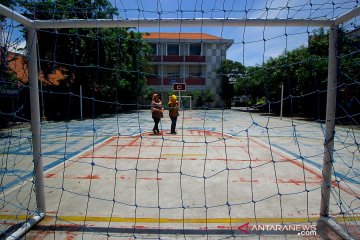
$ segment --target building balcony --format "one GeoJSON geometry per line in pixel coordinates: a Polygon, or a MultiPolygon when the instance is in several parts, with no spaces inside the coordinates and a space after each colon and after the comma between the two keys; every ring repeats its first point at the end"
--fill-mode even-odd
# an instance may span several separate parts
{"type": "Polygon", "coordinates": [[[205,62],[206,59],[205,56],[192,55],[190,56],[185,56],[185,62],[205,62]]]}
{"type": "Polygon", "coordinates": [[[189,77],[185,79],[185,83],[188,85],[205,85],[205,78],[201,77],[189,77]]]}
{"type": "Polygon", "coordinates": [[[162,56],[163,62],[183,62],[184,60],[184,56],[162,56]]]}
{"type": "Polygon", "coordinates": [[[149,56],[148,60],[151,62],[184,62],[193,63],[197,63],[202,62],[200,63],[205,63],[206,59],[206,57],[204,56],[193,55],[189,56],[168,56],[162,55],[164,56],[156,55],[152,55],[154,56],[149,56]]]}
{"type": "Polygon", "coordinates": [[[173,85],[175,83],[183,83],[183,79],[178,77],[167,77],[163,79],[163,85],[173,85]]]}
{"type": "Polygon", "coordinates": [[[182,83],[183,81],[183,79],[178,77],[167,77],[162,79],[160,78],[152,77],[148,77],[146,83],[147,81],[147,85],[172,85],[174,83],[182,83]]]}
{"type": "Polygon", "coordinates": [[[161,62],[162,60],[161,61],[161,56],[159,55],[153,55],[148,57],[148,61],[153,62],[161,62]]]}
{"type": "Polygon", "coordinates": [[[163,78],[161,81],[161,78],[149,77],[147,79],[147,85],[171,85],[175,83],[185,83],[188,85],[205,85],[205,78],[201,77],[186,77],[184,82],[182,78],[174,77],[169,77],[163,78]]]}
{"type": "Polygon", "coordinates": [[[161,78],[152,77],[148,77],[147,79],[146,77],[146,84],[149,85],[161,85],[161,78]]]}

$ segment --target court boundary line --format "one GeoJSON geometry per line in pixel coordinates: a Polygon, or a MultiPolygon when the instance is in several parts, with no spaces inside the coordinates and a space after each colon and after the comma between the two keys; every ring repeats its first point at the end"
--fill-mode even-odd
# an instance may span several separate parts
{"type": "MultiPolygon", "coordinates": [[[[245,218],[193,218],[151,218],[119,217],[88,216],[65,216],[53,215],[46,214],[43,222],[48,222],[54,219],[61,221],[70,222],[86,222],[84,221],[93,222],[104,222],[108,223],[109,222],[114,223],[118,222],[125,223],[134,223],[136,219],[136,223],[195,223],[193,224],[200,223],[257,223],[255,224],[264,223],[284,224],[299,223],[306,223],[317,222],[320,218],[320,216],[306,217],[287,217],[283,218],[275,217],[245,218]]],[[[0,215],[0,220],[25,220],[29,218],[29,215],[0,215]]],[[[346,217],[342,216],[336,216],[332,217],[339,222],[356,221],[360,221],[360,215],[355,216],[346,217]]]]}
{"type": "MultiPolygon", "coordinates": [[[[289,151],[285,152],[278,148],[272,144],[270,144],[272,151],[289,162],[301,168],[302,168],[311,174],[315,175],[317,177],[321,180],[322,180],[322,172],[320,169],[316,168],[311,164],[306,161],[302,161],[300,160],[305,158],[297,158],[296,155],[292,156],[288,153],[292,153],[289,151]],[[307,167],[305,168],[299,165],[302,164],[307,167]]],[[[336,187],[350,195],[355,196],[353,197],[359,198],[360,196],[356,193],[350,188],[344,188],[342,185],[336,184],[333,180],[331,184],[334,187],[336,187]]],[[[254,139],[253,137],[250,137],[251,140],[256,143],[265,148],[269,149],[269,147],[267,147],[266,143],[258,139],[254,139]]],[[[332,177],[336,178],[335,174],[333,172],[331,173],[332,177]]],[[[356,188],[357,189],[358,188],[354,186],[354,188],[356,188]]]]}
{"type": "MultiPolygon", "coordinates": [[[[64,157],[56,159],[56,160],[51,162],[43,167],[43,172],[44,174],[56,168],[63,163],[71,160],[78,157],[79,155],[84,154],[83,149],[85,149],[85,153],[86,153],[91,150],[91,146],[94,144],[92,143],[80,149],[73,153],[68,154],[70,157],[66,159],[64,157]]],[[[33,172],[24,175],[4,185],[1,190],[5,195],[10,193],[15,190],[27,184],[32,181],[33,181],[33,172]],[[23,183],[21,184],[17,184],[21,182],[23,183]]],[[[114,136],[110,137],[104,137],[96,141],[95,146],[96,146],[103,143],[104,142],[108,139],[113,137],[114,136]]],[[[28,156],[32,157],[34,156],[30,155],[28,156]]]]}

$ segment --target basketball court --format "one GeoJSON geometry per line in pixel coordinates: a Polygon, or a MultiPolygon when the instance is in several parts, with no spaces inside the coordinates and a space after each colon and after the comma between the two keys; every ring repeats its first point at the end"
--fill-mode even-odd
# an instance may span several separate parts
{"type": "MultiPolygon", "coordinates": [[[[161,135],[153,135],[151,130],[153,124],[149,111],[143,111],[95,120],[73,121],[66,123],[44,123],[43,128],[43,153],[47,217],[27,234],[27,239],[54,239],[54,234],[65,239],[80,239],[87,235],[93,239],[104,239],[110,232],[112,236],[126,236],[138,238],[160,234],[177,235],[181,237],[192,235],[213,238],[233,236],[252,237],[256,234],[284,238],[286,234],[274,231],[262,232],[251,230],[254,225],[302,224],[315,226],[319,215],[322,158],[323,154],[323,134],[320,124],[290,119],[280,119],[251,113],[231,110],[187,110],[181,112],[177,125],[177,135],[170,134],[170,120],[166,115],[161,122],[161,135]]],[[[355,178],[350,182],[333,181],[334,191],[340,191],[343,202],[352,202],[352,209],[359,208],[359,184],[355,178]]],[[[27,184],[19,186],[13,173],[4,190],[7,199],[31,199],[25,196],[18,196],[15,188],[32,188],[30,176],[27,184]]],[[[337,161],[337,178],[351,179],[351,173],[342,171],[349,163],[337,161]]],[[[15,154],[16,148],[12,149],[14,161],[27,151],[25,147],[15,154]]],[[[288,231],[287,238],[299,238],[298,232],[288,231]]],[[[339,212],[338,207],[334,201],[331,208],[335,217],[339,212]]],[[[6,213],[16,212],[9,203],[6,213]]],[[[338,128],[338,138],[342,138],[342,129],[338,128]]],[[[347,149],[348,159],[354,158],[347,149]]],[[[13,172],[26,171],[23,169],[13,169],[13,172]]],[[[355,214],[353,221],[358,221],[359,216],[355,214]]],[[[342,160],[347,158],[342,154],[342,160]]]]}

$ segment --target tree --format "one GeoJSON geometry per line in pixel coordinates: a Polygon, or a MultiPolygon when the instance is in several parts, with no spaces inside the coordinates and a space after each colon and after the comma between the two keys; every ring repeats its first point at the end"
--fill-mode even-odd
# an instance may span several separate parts
{"type": "Polygon", "coordinates": [[[324,28],[319,28],[321,29],[315,29],[309,37],[309,47],[308,45],[309,52],[310,54],[322,57],[327,57],[328,55],[328,49],[329,35],[328,31],[325,31],[324,28]]]}
{"type": "MultiPolygon", "coordinates": [[[[9,69],[9,62],[13,61],[16,57],[14,55],[10,53],[8,44],[7,40],[7,36],[5,36],[6,18],[2,15],[0,15],[0,91],[4,90],[5,89],[9,89],[14,88],[14,84],[18,81],[16,74],[9,69]]],[[[11,7],[16,6],[16,2],[12,0],[3,0],[2,4],[7,7],[11,7]]]]}
{"type": "MultiPolygon", "coordinates": [[[[7,127],[10,120],[16,121],[16,114],[7,114],[5,115],[1,113],[14,113],[17,100],[19,96],[19,92],[17,86],[19,80],[16,74],[9,68],[9,63],[16,60],[16,55],[9,50],[9,38],[8,33],[11,31],[6,31],[7,27],[11,28],[11,24],[7,24],[6,18],[2,15],[0,15],[0,93],[1,97],[0,106],[0,128],[7,127]]],[[[16,6],[16,1],[10,0],[2,0],[1,4],[7,7],[11,8],[16,6]]]]}
{"type": "MultiPolygon", "coordinates": [[[[235,91],[247,88],[247,92],[250,96],[250,104],[257,104],[262,98],[269,102],[280,102],[280,97],[281,85],[284,85],[284,96],[290,96],[284,103],[284,114],[293,114],[302,111],[314,115],[317,108],[309,108],[316,99],[317,102],[317,94],[321,91],[326,89],[325,81],[327,76],[327,59],[322,56],[328,53],[323,49],[328,47],[323,40],[323,46],[316,41],[316,46],[311,45],[313,41],[320,39],[325,39],[320,30],[320,36],[316,35],[319,33],[314,32],[314,37],[310,37],[311,52],[309,47],[300,46],[300,47],[290,51],[285,51],[277,57],[269,59],[260,66],[247,67],[245,76],[236,80],[235,87],[235,91]],[[309,97],[304,98],[308,93],[312,93],[309,97]]],[[[272,111],[279,111],[280,106],[276,105],[272,107],[272,111]]]]}
{"type": "MultiPolygon", "coordinates": [[[[251,97],[251,103],[255,104],[258,99],[265,99],[271,102],[280,102],[280,85],[284,85],[284,96],[288,98],[284,103],[284,114],[290,115],[300,113],[313,117],[320,118],[324,117],[326,100],[328,57],[328,45],[329,33],[323,29],[319,29],[312,32],[309,38],[309,47],[302,46],[290,51],[283,52],[280,56],[270,59],[260,66],[247,67],[244,76],[238,79],[234,85],[235,91],[247,88],[247,92],[251,97]]],[[[339,50],[340,73],[338,81],[338,85],[341,93],[346,93],[346,101],[354,96],[359,92],[359,88],[354,84],[354,80],[359,78],[358,64],[360,55],[358,51],[359,45],[359,38],[351,37],[351,34],[346,34],[340,30],[339,35],[338,52],[339,50]]],[[[279,111],[279,106],[273,106],[271,110],[279,111]]]]}
{"type": "Polygon", "coordinates": [[[191,94],[193,98],[195,103],[195,107],[205,107],[206,104],[209,103],[207,104],[214,102],[215,99],[214,94],[210,89],[207,89],[204,91],[197,90],[192,92],[191,94]]]}
{"type": "MultiPolygon", "coordinates": [[[[234,95],[234,84],[238,79],[242,77],[244,73],[246,68],[240,63],[235,61],[229,60],[228,61],[227,59],[222,62],[220,67],[217,71],[217,72],[220,76],[221,80],[221,86],[222,88],[221,97],[225,103],[225,108],[230,108],[231,106],[231,101],[234,95]]],[[[237,89],[237,93],[240,93],[241,89],[237,89]]],[[[242,92],[246,91],[246,89],[245,88],[242,92]]]]}
{"type": "MultiPolygon", "coordinates": [[[[12,8],[14,6],[16,6],[16,1],[14,0],[2,0],[1,3],[3,5],[7,7],[12,8]]],[[[2,15],[0,15],[0,22],[1,22],[5,21],[5,17],[2,15]]]]}
{"type": "Polygon", "coordinates": [[[234,84],[234,89],[235,91],[238,95],[243,94],[250,96],[250,100],[248,104],[252,105],[256,104],[257,100],[258,99],[264,96],[264,90],[265,83],[264,79],[265,73],[264,68],[260,66],[251,66],[246,68],[246,72],[245,73],[242,77],[238,78],[234,84]]]}
{"type": "MultiPolygon", "coordinates": [[[[137,103],[142,93],[145,82],[144,69],[147,64],[147,57],[150,53],[150,47],[142,38],[142,34],[130,28],[112,28],[102,29],[98,28],[88,29],[76,28],[72,29],[44,29],[38,32],[39,51],[41,60],[41,69],[45,79],[51,84],[49,75],[58,69],[62,70],[63,76],[61,83],[61,89],[77,93],[81,84],[84,96],[92,97],[98,100],[115,101],[122,103],[137,103]]],[[[30,18],[46,20],[52,19],[56,20],[63,19],[112,19],[116,11],[108,0],[61,0],[57,1],[43,0],[29,3],[25,1],[21,2],[25,9],[24,15],[30,18]]],[[[106,110],[100,106],[99,111],[106,110]]]]}

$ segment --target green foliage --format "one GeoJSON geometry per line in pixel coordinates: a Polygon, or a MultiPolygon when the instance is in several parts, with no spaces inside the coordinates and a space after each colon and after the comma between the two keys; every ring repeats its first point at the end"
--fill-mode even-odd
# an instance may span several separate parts
{"type": "MultiPolygon", "coordinates": [[[[150,48],[146,42],[142,39],[142,34],[130,28],[103,28],[99,29],[46,29],[38,32],[38,36],[40,56],[42,60],[41,69],[46,78],[57,69],[61,70],[64,76],[61,84],[70,91],[78,91],[80,84],[83,88],[83,94],[86,96],[93,96],[97,99],[112,100],[116,99],[121,103],[136,103],[142,94],[145,83],[145,78],[143,69],[147,66],[147,57],[150,53],[150,48]]],[[[60,0],[55,2],[48,0],[28,3],[25,1],[21,2],[26,9],[24,13],[27,17],[46,20],[47,19],[112,19],[116,11],[112,6],[110,2],[106,0],[97,0],[93,1],[87,0],[60,0]]]]}
{"type": "Polygon", "coordinates": [[[152,88],[148,86],[145,86],[143,90],[142,97],[143,95],[143,102],[146,104],[150,104],[152,97],[152,96],[156,91],[152,88]]]}
{"type": "Polygon", "coordinates": [[[198,90],[197,90],[195,91],[194,91],[191,93],[194,100],[195,106],[196,107],[202,107],[203,105],[203,103],[202,92],[198,90]]]}
{"type": "Polygon", "coordinates": [[[252,99],[256,99],[263,96],[264,92],[264,87],[265,83],[264,78],[265,73],[264,68],[257,66],[253,66],[255,67],[247,67],[246,74],[237,80],[234,85],[234,90],[236,94],[237,95],[241,95],[243,94],[251,96],[252,99]]]}
{"type": "Polygon", "coordinates": [[[191,94],[194,100],[195,106],[196,107],[202,107],[207,104],[205,103],[210,103],[214,102],[215,98],[214,94],[213,93],[210,89],[207,89],[204,91],[197,90],[192,92],[191,94]]]}
{"type": "Polygon", "coordinates": [[[341,84],[346,84],[350,83],[350,84],[354,82],[355,79],[357,82],[360,77],[359,65],[360,61],[360,51],[359,53],[360,45],[360,38],[352,36],[343,32],[340,32],[339,37],[339,45],[340,65],[340,69],[342,73],[339,80],[341,84]]]}
{"type": "Polygon", "coordinates": [[[221,76],[225,77],[231,81],[234,81],[241,76],[245,72],[246,68],[245,66],[244,66],[240,63],[235,61],[229,60],[228,61],[227,59],[222,62],[220,67],[217,72],[219,74],[221,74],[221,76]]]}
{"type": "Polygon", "coordinates": [[[16,57],[14,54],[10,54],[10,53],[6,47],[7,46],[0,46],[0,93],[4,92],[6,90],[12,90],[17,88],[17,84],[19,80],[14,71],[10,69],[9,64],[10,62],[15,61],[16,57]]]}
{"type": "MultiPolygon", "coordinates": [[[[240,95],[244,94],[250,96],[249,105],[259,105],[263,104],[267,101],[276,102],[280,100],[281,85],[284,85],[284,96],[308,96],[306,97],[299,97],[286,102],[284,108],[284,114],[291,114],[301,112],[309,116],[316,116],[324,113],[326,98],[326,94],[320,93],[326,91],[327,87],[328,49],[329,33],[323,29],[314,30],[309,39],[309,47],[302,46],[290,51],[284,52],[279,56],[275,58],[271,58],[261,65],[246,67],[245,74],[235,75],[234,91],[236,95],[240,95]]],[[[360,60],[360,53],[356,50],[360,48],[360,42],[359,38],[351,37],[340,30],[338,48],[339,53],[341,57],[339,60],[341,73],[338,80],[338,86],[344,86],[341,90],[344,92],[359,92],[359,87],[353,85],[355,79],[359,79],[360,75],[358,68],[360,60]]],[[[229,63],[230,69],[234,66],[229,63]]],[[[274,111],[280,110],[274,107],[274,111]]]]}
{"type": "MultiPolygon", "coordinates": [[[[235,86],[242,87],[245,83],[251,98],[251,104],[264,105],[265,101],[278,102],[280,99],[281,85],[284,85],[284,96],[302,96],[317,91],[326,89],[325,80],[327,76],[327,59],[317,55],[310,54],[309,49],[303,46],[290,51],[286,52],[275,58],[271,58],[261,66],[252,67],[248,69],[247,82],[241,81],[235,86]]],[[[284,105],[284,115],[289,114],[293,114],[299,111],[305,111],[311,115],[315,115],[317,108],[304,108],[317,97],[313,94],[307,98],[301,98],[296,101],[286,101],[284,105]]],[[[273,106],[272,111],[279,111],[279,106],[273,106]]]]}
{"type": "Polygon", "coordinates": [[[261,97],[260,99],[256,100],[256,103],[254,104],[259,105],[265,105],[266,104],[266,100],[265,97],[261,97]]]}
{"type": "MultiPolygon", "coordinates": [[[[14,0],[1,0],[1,4],[9,8],[13,8],[11,7],[16,6],[16,1],[14,0]]],[[[5,17],[4,16],[0,14],[0,22],[1,22],[5,21],[5,17]]]]}
{"type": "Polygon", "coordinates": [[[59,0],[55,1],[51,0],[43,0],[35,1],[19,0],[18,4],[24,8],[25,8],[24,15],[32,19],[36,19],[47,20],[52,19],[56,20],[69,19],[111,19],[116,13],[116,8],[112,7],[111,3],[107,0],[59,0]]]}
{"type": "MultiPolygon", "coordinates": [[[[11,89],[15,88],[15,83],[19,80],[14,72],[9,69],[9,64],[10,62],[15,60],[15,56],[11,58],[10,57],[10,53],[7,47],[8,47],[7,44],[3,44],[5,45],[0,46],[0,91],[2,91],[6,89],[11,89]]],[[[1,4],[2,4],[7,7],[11,8],[15,6],[16,6],[16,1],[12,0],[2,0],[1,4]]],[[[0,15],[0,31],[3,31],[3,25],[6,24],[5,21],[5,17],[2,15],[0,15]]]]}
{"type": "Polygon", "coordinates": [[[240,63],[235,61],[229,60],[224,60],[221,64],[220,68],[217,71],[218,75],[220,75],[222,91],[221,92],[221,97],[224,101],[226,107],[230,108],[231,104],[231,99],[233,98],[234,94],[234,89],[236,94],[242,90],[240,90],[233,87],[234,83],[240,79],[244,75],[245,71],[246,68],[240,63]],[[235,91],[238,90],[240,91],[235,91]]]}
{"type": "Polygon", "coordinates": [[[312,35],[310,35],[309,40],[309,45],[308,49],[310,54],[316,55],[322,57],[327,57],[328,55],[328,49],[329,35],[328,31],[326,32],[323,28],[319,28],[321,29],[314,30],[312,35]]]}
{"type": "Polygon", "coordinates": [[[206,89],[203,95],[203,101],[206,103],[210,103],[214,102],[215,98],[213,92],[211,90],[207,89],[206,89]]]}

